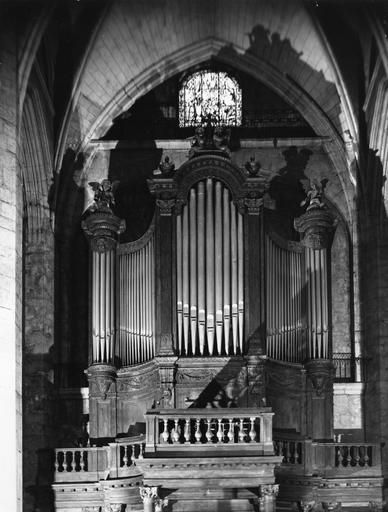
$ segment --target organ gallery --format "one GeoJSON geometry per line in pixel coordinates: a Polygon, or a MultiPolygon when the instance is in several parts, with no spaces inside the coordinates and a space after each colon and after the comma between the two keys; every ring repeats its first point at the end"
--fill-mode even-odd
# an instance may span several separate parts
{"type": "Polygon", "coordinates": [[[3,184],[0,190],[0,256],[4,262],[0,302],[4,385],[0,385],[6,429],[4,490],[0,499],[0,509],[30,512],[180,512],[383,511],[386,507],[387,448],[386,307],[387,300],[386,151],[387,8],[380,2],[181,0],[82,2],[25,2],[19,9],[5,1],[0,72],[3,184]],[[12,477],[17,481],[15,494],[10,491],[12,477]]]}

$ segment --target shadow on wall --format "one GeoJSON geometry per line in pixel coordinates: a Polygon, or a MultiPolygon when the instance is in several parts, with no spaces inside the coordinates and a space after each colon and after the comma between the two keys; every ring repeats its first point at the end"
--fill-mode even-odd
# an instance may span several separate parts
{"type": "MultiPolygon", "coordinates": [[[[240,60],[252,56],[263,60],[273,67],[273,61],[276,61],[276,67],[285,74],[288,80],[305,94],[303,87],[306,83],[310,85],[309,89],[319,91],[316,98],[322,98],[325,102],[324,106],[312,98],[318,108],[326,112],[330,112],[330,117],[337,132],[341,131],[340,115],[341,111],[340,106],[340,102],[335,84],[326,80],[322,71],[318,71],[310,67],[302,58],[304,52],[298,52],[293,48],[289,39],[281,39],[280,35],[276,32],[271,34],[263,25],[257,24],[252,28],[251,32],[247,34],[250,45],[244,55],[239,54],[231,44],[224,46],[217,54],[218,58],[233,65],[240,60]]],[[[302,117],[305,113],[301,112],[302,117]]],[[[248,65],[252,65],[251,61],[248,65]]]]}

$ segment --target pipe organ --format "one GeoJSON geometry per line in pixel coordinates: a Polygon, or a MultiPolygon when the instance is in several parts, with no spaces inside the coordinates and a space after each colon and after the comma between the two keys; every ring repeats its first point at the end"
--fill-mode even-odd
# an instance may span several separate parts
{"type": "Polygon", "coordinates": [[[155,299],[154,226],[152,225],[145,235],[137,241],[119,245],[118,260],[119,276],[118,289],[119,301],[118,340],[116,354],[124,367],[145,362],[153,358],[155,353],[155,330],[154,326],[155,308],[155,299]]]}
{"type": "Polygon", "coordinates": [[[190,188],[187,203],[183,206],[182,213],[176,216],[176,242],[177,324],[178,350],[180,355],[218,355],[243,353],[244,317],[244,273],[243,216],[238,212],[227,187],[219,180],[208,178],[197,183],[190,188]]]}
{"type": "Polygon", "coordinates": [[[306,280],[307,302],[307,317],[308,359],[315,359],[320,358],[329,359],[329,338],[328,315],[327,262],[327,255],[326,250],[314,250],[310,248],[305,248],[306,266],[306,280]]]}
{"type": "Polygon", "coordinates": [[[114,354],[115,323],[115,299],[114,295],[115,291],[114,287],[115,273],[115,251],[111,249],[105,252],[92,251],[92,269],[93,274],[92,283],[92,331],[93,361],[99,363],[109,363],[113,362],[114,354]]]}
{"type": "Polygon", "coordinates": [[[292,362],[299,362],[305,358],[304,339],[305,333],[304,316],[305,303],[304,296],[305,291],[304,256],[304,251],[300,244],[294,244],[288,249],[274,241],[267,233],[265,241],[266,247],[266,321],[267,355],[274,359],[292,362]]]}
{"type": "Polygon", "coordinates": [[[328,287],[327,254],[326,249],[315,250],[294,242],[289,243],[285,248],[285,241],[276,241],[267,233],[266,238],[266,323],[267,355],[274,359],[291,362],[302,362],[306,359],[329,359],[328,287]]]}

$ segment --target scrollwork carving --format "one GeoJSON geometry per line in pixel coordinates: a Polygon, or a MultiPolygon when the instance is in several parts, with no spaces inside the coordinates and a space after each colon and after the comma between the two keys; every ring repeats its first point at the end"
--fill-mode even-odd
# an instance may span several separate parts
{"type": "Polygon", "coordinates": [[[143,501],[148,500],[153,500],[157,498],[158,498],[158,488],[157,486],[153,487],[145,486],[140,486],[139,488],[140,496],[143,501]]]}
{"type": "Polygon", "coordinates": [[[259,488],[259,495],[261,498],[272,497],[276,497],[279,491],[279,485],[277,484],[264,484],[266,485],[261,485],[259,488]]]}

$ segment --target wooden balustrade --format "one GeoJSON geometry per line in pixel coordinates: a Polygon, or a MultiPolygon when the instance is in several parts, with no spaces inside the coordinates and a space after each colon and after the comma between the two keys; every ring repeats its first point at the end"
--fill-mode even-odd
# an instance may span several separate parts
{"type": "Polygon", "coordinates": [[[303,440],[297,439],[293,436],[289,439],[276,435],[274,442],[274,454],[283,456],[282,464],[282,468],[293,466],[302,473],[308,474],[315,471],[328,471],[334,474],[350,474],[354,470],[365,472],[366,475],[372,472],[379,472],[381,467],[381,459],[380,446],[376,444],[366,443],[344,443],[322,442],[315,442],[310,439],[303,440]]]}
{"type": "Polygon", "coordinates": [[[303,444],[301,441],[289,440],[274,440],[274,449],[275,455],[283,456],[282,464],[291,464],[298,465],[303,463],[303,444]]]}
{"type": "Polygon", "coordinates": [[[178,448],[190,450],[190,446],[208,445],[217,446],[223,446],[229,450],[249,446],[256,449],[262,449],[266,453],[273,453],[272,438],[272,413],[270,408],[254,409],[167,409],[157,411],[153,410],[146,413],[147,428],[147,436],[146,443],[147,451],[154,451],[178,448]]]}
{"type": "Polygon", "coordinates": [[[54,473],[54,479],[56,482],[65,481],[85,481],[102,478],[116,478],[127,474],[133,471],[137,460],[143,459],[145,447],[144,436],[139,436],[135,438],[123,440],[121,442],[111,443],[107,446],[99,447],[67,448],[59,448],[55,450],[54,473]]]}

